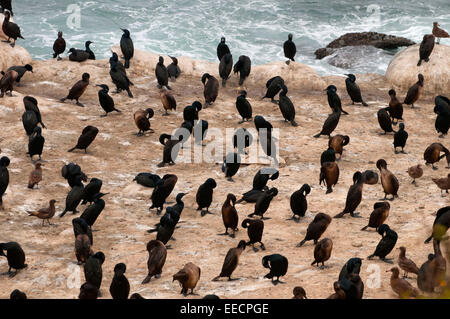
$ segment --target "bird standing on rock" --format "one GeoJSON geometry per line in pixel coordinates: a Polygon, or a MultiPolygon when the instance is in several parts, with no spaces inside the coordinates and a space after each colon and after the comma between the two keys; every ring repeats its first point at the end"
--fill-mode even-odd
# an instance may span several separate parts
{"type": "Polygon", "coordinates": [[[2,42],[10,43],[11,47],[15,48],[14,47],[17,39],[18,38],[24,39],[21,33],[20,29],[18,25],[12,22],[10,22],[11,12],[5,9],[4,14],[5,16],[3,21],[2,28],[3,33],[7,36],[8,36],[8,40],[4,41],[4,39],[2,42]],[[10,41],[11,37],[14,41],[11,45],[10,41]]]}
{"type": "Polygon", "coordinates": [[[29,178],[28,184],[28,188],[33,189],[36,184],[37,187],[40,181],[41,183],[42,177],[42,170],[41,165],[43,165],[39,162],[38,161],[35,165],[35,169],[31,171],[29,178]]]}
{"type": "Polygon", "coordinates": [[[353,74],[346,74],[347,78],[345,81],[347,91],[352,101],[352,106],[355,102],[358,103],[362,103],[363,106],[368,106],[368,104],[363,100],[361,95],[361,91],[359,87],[356,83],[356,76],[353,74]]]}
{"type": "Polygon", "coordinates": [[[53,54],[53,58],[57,58],[57,61],[59,61],[63,59],[58,55],[63,54],[66,48],[66,42],[64,38],[63,37],[63,32],[59,31],[58,33],[58,37],[55,41],[53,45],[53,49],[54,53],[53,54]]]}
{"type": "Polygon", "coordinates": [[[75,84],[70,90],[68,95],[64,98],[63,97],[60,101],[64,103],[66,99],[72,100],[76,100],[76,105],[81,106],[79,107],[84,107],[84,105],[83,104],[79,102],[79,99],[88,87],[89,83],[90,76],[89,73],[83,73],[82,78],[81,80],[76,83],[75,84]]]}
{"type": "Polygon", "coordinates": [[[92,126],[88,125],[90,126],[86,126],[83,130],[82,133],[78,139],[76,146],[68,150],[68,152],[71,152],[76,149],[84,149],[86,154],[87,152],[87,147],[93,142],[99,131],[96,127],[92,126]]]}
{"type": "Polygon", "coordinates": [[[121,29],[123,32],[120,43],[120,46],[125,62],[124,66],[127,70],[130,66],[130,60],[133,58],[134,54],[134,46],[133,41],[130,36],[130,31],[126,29],[121,29]]]}
{"type": "Polygon", "coordinates": [[[45,219],[49,223],[47,224],[52,225],[49,220],[55,215],[55,206],[56,200],[53,199],[49,201],[49,207],[40,209],[37,211],[28,211],[26,212],[30,215],[28,216],[33,216],[38,217],[38,218],[43,220],[42,226],[44,226],[45,219]]]}
{"type": "Polygon", "coordinates": [[[433,27],[432,34],[437,38],[438,38],[437,44],[440,44],[440,39],[443,38],[450,38],[450,35],[444,30],[440,28],[438,22],[433,22],[433,27]]]}
{"type": "Polygon", "coordinates": [[[100,115],[103,117],[107,116],[108,113],[115,111],[120,113],[121,111],[115,108],[115,104],[113,98],[108,94],[109,90],[109,88],[106,84],[103,84],[99,85],[95,85],[101,88],[98,93],[99,102],[102,108],[106,113],[104,115],[100,115]]]}
{"type": "Polygon", "coordinates": [[[295,59],[294,59],[296,52],[296,46],[294,42],[292,41],[293,35],[291,34],[288,35],[288,40],[285,41],[283,45],[284,54],[287,59],[288,57],[288,60],[286,62],[287,65],[289,65],[291,60],[295,63],[295,59]]]}

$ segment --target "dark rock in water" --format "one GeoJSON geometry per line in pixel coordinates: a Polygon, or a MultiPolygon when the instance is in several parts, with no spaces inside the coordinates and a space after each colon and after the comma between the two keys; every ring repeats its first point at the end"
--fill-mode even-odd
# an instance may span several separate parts
{"type": "Polygon", "coordinates": [[[402,37],[398,37],[381,33],[373,32],[362,32],[360,33],[348,33],[331,42],[324,48],[319,49],[315,51],[316,58],[321,59],[333,53],[335,49],[344,47],[349,46],[371,46],[382,49],[395,49],[399,47],[410,46],[416,43],[408,39],[402,37]]]}

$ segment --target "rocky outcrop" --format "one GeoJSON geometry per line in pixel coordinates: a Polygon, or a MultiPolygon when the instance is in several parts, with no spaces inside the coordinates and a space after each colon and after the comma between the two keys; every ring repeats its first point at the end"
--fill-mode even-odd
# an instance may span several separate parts
{"type": "Polygon", "coordinates": [[[417,81],[417,76],[420,72],[424,77],[424,93],[449,95],[450,89],[450,46],[441,44],[435,46],[428,62],[423,62],[420,67],[416,66],[419,59],[419,49],[420,45],[415,45],[407,48],[399,52],[394,56],[389,65],[386,72],[386,79],[395,87],[405,91],[413,84],[417,81]]]}
{"type": "Polygon", "coordinates": [[[27,50],[23,48],[16,44],[16,45],[13,49],[8,43],[0,42],[0,71],[6,71],[9,67],[17,65],[24,65],[30,63],[31,65],[32,60],[30,55],[27,50]]]}
{"type": "Polygon", "coordinates": [[[332,54],[335,50],[334,49],[340,48],[348,46],[371,46],[382,49],[395,49],[399,47],[408,46],[415,44],[415,42],[405,38],[374,32],[362,32],[360,33],[348,33],[329,43],[325,48],[321,48],[315,51],[316,58],[321,59],[327,56],[332,54]]]}

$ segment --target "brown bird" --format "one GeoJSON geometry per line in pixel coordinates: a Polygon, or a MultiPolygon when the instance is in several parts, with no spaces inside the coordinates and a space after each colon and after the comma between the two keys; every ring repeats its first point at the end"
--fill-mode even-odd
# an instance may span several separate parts
{"type": "Polygon", "coordinates": [[[434,166],[434,163],[438,162],[444,157],[446,157],[448,166],[446,167],[449,168],[450,166],[450,151],[440,143],[433,143],[429,146],[428,146],[424,153],[424,160],[427,162],[424,164],[428,165],[431,164],[433,169],[433,170],[437,170],[438,168],[434,166]],[[444,154],[440,155],[441,152],[444,152],[444,154]]]}
{"type": "Polygon", "coordinates": [[[401,270],[402,269],[405,273],[404,272],[403,278],[407,278],[408,273],[413,273],[417,275],[419,273],[419,269],[415,263],[410,259],[406,257],[406,248],[402,246],[403,247],[399,247],[400,251],[398,263],[401,270]]]}
{"type": "Polygon", "coordinates": [[[155,276],[155,278],[159,278],[161,276],[162,270],[166,260],[167,255],[167,251],[165,245],[161,241],[157,240],[150,240],[147,244],[147,249],[149,256],[147,264],[148,268],[148,274],[146,278],[142,282],[143,285],[151,281],[151,277],[155,276]]]}
{"type": "Polygon", "coordinates": [[[389,107],[386,108],[386,109],[390,116],[392,120],[392,124],[395,125],[397,124],[399,120],[403,120],[402,116],[403,114],[403,106],[396,96],[396,90],[392,89],[388,91],[391,99],[389,103],[389,107]],[[394,120],[395,119],[398,121],[394,122],[394,120]]]}
{"type": "Polygon", "coordinates": [[[441,196],[444,189],[448,195],[448,191],[450,188],[450,173],[449,173],[446,178],[432,178],[432,180],[441,190],[441,196]]]}
{"type": "Polygon", "coordinates": [[[59,101],[63,102],[67,99],[72,100],[76,100],[76,105],[81,106],[79,107],[84,107],[84,105],[83,104],[79,102],[79,99],[88,87],[89,83],[90,76],[89,73],[83,73],[82,78],[80,81],[76,82],[72,88],[71,88],[67,97],[63,98],[59,101]]]}
{"type": "Polygon", "coordinates": [[[81,233],[76,236],[75,241],[75,254],[79,265],[86,263],[87,259],[92,255],[93,255],[93,251],[91,249],[91,242],[88,235],[85,233],[81,233]]]}
{"type": "Polygon", "coordinates": [[[389,200],[394,200],[395,197],[399,197],[397,193],[399,188],[399,184],[398,180],[387,168],[387,164],[385,160],[383,159],[379,159],[376,164],[377,168],[380,170],[381,176],[381,183],[383,187],[385,195],[386,196],[382,199],[384,200],[388,199],[387,198],[388,193],[394,196],[389,200]]]}
{"type": "Polygon", "coordinates": [[[209,105],[213,104],[215,101],[218,95],[219,89],[219,83],[217,79],[213,76],[207,73],[203,74],[203,75],[201,80],[204,86],[205,108],[209,105]]]}
{"type": "Polygon", "coordinates": [[[37,162],[35,165],[35,169],[31,171],[29,178],[28,184],[28,188],[33,189],[36,184],[37,187],[40,181],[41,183],[42,179],[42,172],[41,163],[37,162]]]}
{"type": "Polygon", "coordinates": [[[228,252],[224,260],[224,261],[221,272],[218,276],[213,279],[213,281],[217,281],[219,278],[224,277],[228,277],[228,281],[235,280],[238,278],[232,279],[231,276],[232,274],[237,267],[238,265],[240,256],[245,249],[247,243],[243,240],[241,240],[236,248],[231,248],[228,252]]]}
{"type": "Polygon", "coordinates": [[[434,258],[432,262],[433,276],[432,275],[433,285],[435,287],[442,287],[444,283],[445,285],[446,279],[446,259],[444,258],[440,249],[440,241],[434,239],[433,242],[434,254],[434,258]]]}
{"type": "Polygon", "coordinates": [[[162,89],[161,91],[160,89],[160,98],[162,103],[166,113],[162,114],[166,116],[170,114],[168,114],[167,110],[176,110],[176,101],[173,95],[166,90],[162,89]]]}
{"type": "Polygon", "coordinates": [[[235,237],[235,232],[237,231],[238,219],[239,219],[238,214],[235,207],[236,199],[236,197],[232,194],[228,194],[226,199],[222,207],[222,217],[224,225],[226,229],[225,233],[221,235],[228,235],[228,228],[232,228],[233,233],[229,236],[233,238],[235,237]]]}
{"type": "Polygon", "coordinates": [[[423,176],[423,170],[420,164],[413,166],[408,168],[408,171],[407,171],[410,177],[414,179],[413,180],[411,183],[416,185],[417,186],[415,179],[419,178],[423,176]]]}
{"type": "Polygon", "coordinates": [[[423,39],[420,45],[419,52],[420,59],[419,60],[417,66],[421,66],[422,61],[429,62],[429,57],[431,54],[433,50],[435,43],[435,39],[434,35],[430,34],[423,35],[423,39]]]}
{"type": "Polygon", "coordinates": [[[292,299],[308,299],[306,295],[306,292],[303,287],[299,286],[298,286],[293,289],[293,295],[292,299]]]}
{"type": "Polygon", "coordinates": [[[191,294],[193,294],[193,291],[197,284],[200,278],[201,273],[201,269],[197,266],[191,262],[189,262],[179,271],[173,276],[173,281],[178,280],[180,285],[182,289],[180,293],[186,296],[189,288],[191,290],[191,294]]]}
{"type": "Polygon", "coordinates": [[[150,121],[148,120],[154,116],[154,112],[152,108],[148,108],[144,110],[139,110],[134,113],[134,120],[136,125],[139,130],[139,131],[136,136],[141,136],[145,133],[143,132],[150,131],[151,133],[155,132],[150,127],[150,121]]]}
{"type": "Polygon", "coordinates": [[[327,188],[326,194],[328,194],[332,192],[333,191],[332,186],[336,185],[338,181],[339,177],[339,168],[336,162],[324,162],[322,165],[320,174],[319,183],[321,186],[322,182],[326,184],[327,188]]]}
{"type": "Polygon", "coordinates": [[[338,281],[335,281],[333,285],[335,292],[335,293],[331,295],[326,299],[339,299],[343,300],[346,299],[346,294],[344,290],[341,287],[338,281]]]}
{"type": "Polygon", "coordinates": [[[418,80],[414,85],[410,87],[405,98],[404,103],[404,104],[411,105],[411,108],[414,108],[414,103],[417,102],[421,95],[423,89],[424,81],[424,76],[421,74],[418,75],[418,80]]]}
{"type": "Polygon", "coordinates": [[[46,220],[47,220],[49,225],[52,225],[49,220],[50,219],[55,215],[55,202],[57,202],[57,201],[53,199],[49,201],[49,207],[40,209],[37,211],[28,211],[26,212],[30,215],[28,216],[33,216],[38,217],[38,218],[43,220],[42,226],[44,226],[45,219],[46,220]]]}
{"type": "Polygon", "coordinates": [[[446,31],[440,28],[438,22],[433,22],[433,27],[432,34],[437,38],[438,38],[437,44],[440,44],[440,38],[449,38],[450,36],[446,31]]]}
{"type": "Polygon", "coordinates": [[[367,229],[369,227],[374,228],[378,231],[378,227],[382,225],[388,217],[390,212],[390,204],[387,202],[378,202],[374,204],[374,209],[370,216],[368,225],[362,228],[361,230],[363,231],[367,229]]]}
{"type": "Polygon", "coordinates": [[[317,264],[317,268],[319,266],[320,261],[322,264],[321,269],[325,268],[324,262],[328,260],[331,256],[331,255],[333,244],[332,240],[328,238],[325,238],[321,240],[315,245],[314,252],[314,261],[310,264],[312,265],[317,264]]]}
{"type": "Polygon", "coordinates": [[[2,72],[0,73],[4,76],[0,79],[0,97],[3,97],[5,93],[9,92],[9,96],[12,96],[13,87],[13,83],[16,81],[19,76],[18,72],[14,71],[15,70],[11,70],[6,72],[7,73],[2,72]]]}
{"type": "Polygon", "coordinates": [[[318,240],[321,236],[324,233],[331,222],[332,218],[328,214],[322,213],[318,213],[310,224],[308,225],[307,232],[304,239],[297,245],[297,247],[301,247],[305,242],[310,240],[314,240],[314,244],[317,244],[318,240]]]}
{"type": "Polygon", "coordinates": [[[2,42],[5,42],[10,43],[10,41],[11,37],[14,41],[11,45],[11,47],[14,47],[17,39],[18,38],[24,39],[21,34],[20,27],[16,24],[12,22],[10,22],[10,18],[11,14],[10,11],[6,10],[5,9],[4,14],[5,16],[3,21],[2,28],[3,33],[8,36],[8,40],[2,42]]]}
{"type": "Polygon", "coordinates": [[[329,141],[328,146],[334,149],[335,153],[335,154],[339,154],[339,160],[341,159],[343,150],[343,146],[345,146],[349,144],[350,140],[349,136],[345,135],[339,135],[339,134],[332,137],[330,137],[329,141]]]}
{"type": "Polygon", "coordinates": [[[394,267],[390,269],[392,273],[390,281],[391,286],[393,290],[401,299],[413,297],[418,297],[420,294],[419,290],[411,285],[409,282],[404,279],[399,278],[399,272],[400,274],[398,267],[394,267]]]}
{"type": "Polygon", "coordinates": [[[363,176],[361,172],[358,171],[353,174],[353,185],[349,188],[346,199],[345,207],[343,211],[335,216],[333,218],[342,218],[345,214],[349,213],[353,217],[359,217],[359,213],[355,213],[356,208],[358,207],[361,202],[362,198],[362,193],[364,182],[363,176]]]}

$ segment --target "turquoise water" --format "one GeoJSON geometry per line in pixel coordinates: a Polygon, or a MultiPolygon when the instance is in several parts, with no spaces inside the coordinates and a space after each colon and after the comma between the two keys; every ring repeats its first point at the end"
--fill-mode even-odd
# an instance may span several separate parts
{"type": "MultiPolygon", "coordinates": [[[[14,17],[26,39],[17,42],[28,50],[34,59],[47,59],[51,57],[53,44],[58,30],[62,30],[69,47],[83,48],[86,40],[95,42],[92,47],[98,58],[110,57],[109,46],[119,43],[122,32],[119,28],[129,28],[136,48],[166,55],[185,56],[217,62],[216,48],[221,36],[225,36],[234,58],[244,54],[249,56],[255,65],[284,59],[282,44],[290,32],[294,34],[297,51],[296,61],[312,66],[321,74],[342,74],[345,70],[329,65],[326,60],[320,61],[314,59],[314,51],[347,32],[376,31],[406,37],[419,43],[425,33],[431,33],[432,22],[438,20],[444,29],[450,31],[450,0],[429,1],[425,4],[418,0],[374,1],[324,1],[305,1],[273,0],[269,2],[258,0],[197,1],[187,0],[172,1],[136,0],[132,1],[116,0],[73,2],[68,0],[13,0],[14,17]],[[66,23],[72,14],[70,5],[78,5],[80,10],[80,28],[66,23]]],[[[351,70],[360,73],[367,72],[384,73],[392,54],[379,50],[372,50],[351,70]]],[[[449,39],[441,41],[450,45],[449,39]]]]}

